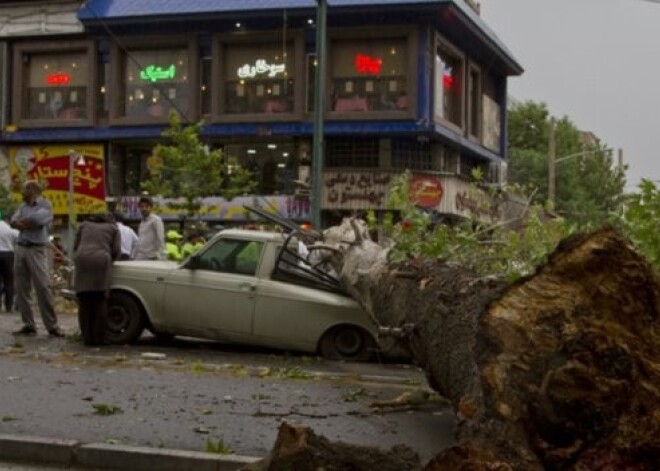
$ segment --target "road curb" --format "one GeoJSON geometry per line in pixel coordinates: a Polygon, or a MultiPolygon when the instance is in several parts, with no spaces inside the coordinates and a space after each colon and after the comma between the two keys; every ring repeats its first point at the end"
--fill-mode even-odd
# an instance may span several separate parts
{"type": "Polygon", "coordinates": [[[81,466],[110,469],[130,469],[134,471],[144,471],[157,469],[161,471],[235,471],[246,465],[257,461],[262,458],[239,455],[222,455],[211,453],[193,451],[95,443],[86,444],[75,440],[56,439],[28,436],[0,435],[0,460],[48,463],[71,466],[81,466]]]}

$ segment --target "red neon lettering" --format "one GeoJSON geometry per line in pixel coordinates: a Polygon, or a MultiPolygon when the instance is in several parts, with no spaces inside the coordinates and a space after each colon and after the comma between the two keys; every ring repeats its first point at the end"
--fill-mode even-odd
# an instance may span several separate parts
{"type": "Polygon", "coordinates": [[[65,73],[57,73],[46,76],[45,80],[48,85],[65,85],[69,84],[70,80],[70,76],[65,73]]]}
{"type": "Polygon", "coordinates": [[[357,73],[366,74],[371,74],[375,75],[380,74],[382,65],[382,59],[358,53],[355,57],[355,65],[357,73]]]}

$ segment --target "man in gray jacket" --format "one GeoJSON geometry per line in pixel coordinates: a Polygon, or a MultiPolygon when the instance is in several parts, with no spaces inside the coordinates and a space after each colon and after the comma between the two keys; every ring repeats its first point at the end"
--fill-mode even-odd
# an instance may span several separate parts
{"type": "Polygon", "coordinates": [[[23,201],[11,219],[11,225],[20,231],[16,244],[14,270],[15,274],[16,294],[17,307],[21,314],[24,325],[15,335],[35,335],[37,331],[30,303],[30,293],[33,285],[43,322],[50,336],[57,337],[64,337],[64,333],[59,328],[50,287],[49,262],[49,226],[53,221],[52,204],[41,196],[41,188],[38,182],[34,180],[29,180],[24,183],[22,192],[23,201]]]}

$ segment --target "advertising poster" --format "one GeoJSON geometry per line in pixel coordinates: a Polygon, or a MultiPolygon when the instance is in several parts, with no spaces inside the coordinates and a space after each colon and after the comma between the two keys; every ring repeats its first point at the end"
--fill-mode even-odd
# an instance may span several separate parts
{"type": "Polygon", "coordinates": [[[41,182],[44,189],[43,196],[49,200],[53,206],[54,215],[67,215],[69,211],[70,184],[73,183],[75,214],[88,214],[106,211],[105,195],[104,160],[102,145],[45,145],[11,147],[9,151],[10,169],[12,184],[12,190],[17,201],[20,201],[20,184],[26,180],[31,179],[41,182]],[[69,172],[71,162],[73,166],[72,180],[69,172]]]}

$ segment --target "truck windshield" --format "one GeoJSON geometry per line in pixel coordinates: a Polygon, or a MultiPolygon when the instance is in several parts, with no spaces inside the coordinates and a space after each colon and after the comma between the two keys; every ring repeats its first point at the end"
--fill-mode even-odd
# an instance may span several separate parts
{"type": "Polygon", "coordinates": [[[255,276],[259,263],[263,246],[263,242],[234,239],[220,239],[200,255],[198,269],[255,276]]]}

